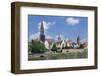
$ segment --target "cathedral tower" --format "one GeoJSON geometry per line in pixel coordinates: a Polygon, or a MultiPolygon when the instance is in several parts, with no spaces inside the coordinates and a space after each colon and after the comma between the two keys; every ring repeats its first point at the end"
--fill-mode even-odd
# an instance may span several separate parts
{"type": "Polygon", "coordinates": [[[77,40],[77,44],[80,45],[80,36],[78,34],[77,40]]]}
{"type": "Polygon", "coordinates": [[[44,29],[43,21],[41,22],[40,31],[40,41],[45,42],[45,38],[44,29]]]}

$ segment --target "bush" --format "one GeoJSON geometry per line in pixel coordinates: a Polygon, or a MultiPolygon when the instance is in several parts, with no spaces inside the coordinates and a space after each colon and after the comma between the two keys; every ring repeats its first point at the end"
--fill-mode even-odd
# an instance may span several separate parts
{"type": "Polygon", "coordinates": [[[57,52],[57,49],[56,44],[54,44],[51,50],[54,52],[57,52]]]}
{"type": "Polygon", "coordinates": [[[83,44],[79,44],[81,45],[77,48],[79,49],[83,49],[84,48],[83,44]]]}
{"type": "Polygon", "coordinates": [[[32,53],[43,53],[48,49],[46,49],[44,44],[39,41],[33,41],[32,39],[31,45],[31,49],[32,53]]]}

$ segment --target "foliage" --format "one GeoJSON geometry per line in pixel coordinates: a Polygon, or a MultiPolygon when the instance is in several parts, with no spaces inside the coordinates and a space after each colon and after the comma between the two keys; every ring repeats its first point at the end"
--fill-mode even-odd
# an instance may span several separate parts
{"type": "Polygon", "coordinates": [[[80,44],[80,48],[84,48],[83,44],[80,44]]]}
{"type": "Polygon", "coordinates": [[[46,49],[44,44],[42,42],[38,41],[36,41],[32,40],[31,45],[31,49],[32,53],[43,53],[48,49],[46,49]]]}
{"type": "Polygon", "coordinates": [[[57,49],[56,44],[54,44],[51,50],[52,51],[57,52],[57,49]]]}
{"type": "Polygon", "coordinates": [[[83,44],[80,44],[78,48],[77,46],[77,49],[83,49],[84,48],[83,44]]]}

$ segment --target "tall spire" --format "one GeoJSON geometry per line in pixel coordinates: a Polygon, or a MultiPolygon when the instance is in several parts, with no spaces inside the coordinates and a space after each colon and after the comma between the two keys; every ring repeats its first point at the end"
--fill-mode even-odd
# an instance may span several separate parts
{"type": "Polygon", "coordinates": [[[78,34],[77,39],[77,44],[80,44],[80,36],[78,34]]]}
{"type": "Polygon", "coordinates": [[[43,21],[41,22],[40,33],[43,34],[44,34],[44,28],[43,21]]]}
{"type": "Polygon", "coordinates": [[[58,41],[61,41],[61,36],[59,34],[58,39],[58,41]]]}
{"type": "Polygon", "coordinates": [[[42,20],[40,28],[40,39],[43,43],[45,40],[44,29],[44,24],[43,20],[42,20]]]}

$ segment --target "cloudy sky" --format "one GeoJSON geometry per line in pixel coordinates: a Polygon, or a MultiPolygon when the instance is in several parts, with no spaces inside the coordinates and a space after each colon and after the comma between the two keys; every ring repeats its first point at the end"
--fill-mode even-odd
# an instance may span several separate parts
{"type": "Polygon", "coordinates": [[[88,35],[87,36],[88,32],[88,19],[87,17],[83,17],[67,16],[51,16],[35,15],[28,15],[28,37],[29,41],[32,39],[38,38],[39,36],[39,31],[42,20],[43,21],[45,32],[46,38],[51,38],[55,39],[59,36],[60,36],[64,39],[67,40],[65,39],[70,39],[74,41],[76,41],[77,36],[80,35],[81,39],[87,39],[88,35]]]}

